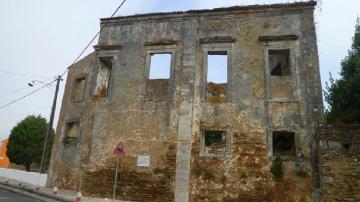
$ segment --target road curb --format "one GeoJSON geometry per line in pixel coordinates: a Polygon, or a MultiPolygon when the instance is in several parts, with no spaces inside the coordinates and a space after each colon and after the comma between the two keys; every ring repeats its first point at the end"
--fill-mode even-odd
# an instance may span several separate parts
{"type": "Polygon", "coordinates": [[[49,202],[74,202],[74,200],[71,200],[67,198],[59,196],[55,196],[51,194],[39,191],[36,191],[35,189],[27,187],[28,186],[19,186],[8,183],[0,182],[0,188],[17,193],[24,195],[29,196],[33,198],[49,202]]]}

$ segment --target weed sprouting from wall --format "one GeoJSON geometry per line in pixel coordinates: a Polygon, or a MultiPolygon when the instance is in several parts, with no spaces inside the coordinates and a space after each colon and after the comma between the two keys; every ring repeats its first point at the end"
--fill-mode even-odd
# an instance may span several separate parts
{"type": "Polygon", "coordinates": [[[243,171],[240,175],[241,180],[242,179],[246,179],[247,178],[247,174],[244,172],[243,171]]]}
{"type": "Polygon", "coordinates": [[[272,162],[270,169],[270,170],[273,175],[275,181],[281,181],[283,176],[283,172],[282,161],[279,157],[276,157],[272,162]]]}
{"type": "Polygon", "coordinates": [[[212,171],[205,170],[203,173],[203,175],[204,179],[209,180],[215,180],[215,176],[214,173],[210,172],[212,171]]]}
{"type": "Polygon", "coordinates": [[[137,180],[135,183],[136,186],[140,188],[145,188],[146,186],[146,181],[144,180],[137,180]]]}

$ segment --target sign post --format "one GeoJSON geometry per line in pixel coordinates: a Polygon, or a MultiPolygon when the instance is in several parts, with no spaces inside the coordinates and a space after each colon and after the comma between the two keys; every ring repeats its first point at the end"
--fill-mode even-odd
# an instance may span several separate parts
{"type": "Polygon", "coordinates": [[[115,201],[116,189],[118,173],[119,165],[119,158],[125,155],[124,146],[123,148],[122,142],[119,142],[115,149],[113,151],[113,155],[116,156],[117,160],[116,161],[116,165],[115,176],[113,190],[113,202],[115,201]]]}

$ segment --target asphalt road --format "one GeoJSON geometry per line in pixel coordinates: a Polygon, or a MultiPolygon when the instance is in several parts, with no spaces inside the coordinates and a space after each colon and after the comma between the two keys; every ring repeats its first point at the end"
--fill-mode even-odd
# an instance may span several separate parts
{"type": "Polygon", "coordinates": [[[39,200],[19,194],[5,190],[0,188],[0,202],[43,202],[39,200]]]}

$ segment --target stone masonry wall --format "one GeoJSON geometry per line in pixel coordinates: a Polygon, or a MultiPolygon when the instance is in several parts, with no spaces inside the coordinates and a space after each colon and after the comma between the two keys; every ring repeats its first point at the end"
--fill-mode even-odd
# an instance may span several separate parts
{"type": "Polygon", "coordinates": [[[199,81],[195,86],[195,95],[193,128],[190,188],[190,201],[313,201],[313,189],[310,142],[314,136],[312,127],[307,120],[315,114],[306,107],[316,108],[321,107],[321,94],[312,97],[313,103],[309,103],[306,97],[308,87],[317,82],[300,82],[308,79],[308,70],[315,71],[317,62],[316,47],[305,42],[315,37],[315,31],[312,23],[312,10],[297,13],[275,14],[274,13],[257,15],[252,13],[234,18],[221,19],[213,18],[200,20],[198,27],[198,38],[210,38],[214,36],[220,36],[234,38],[235,42],[203,44],[197,45],[198,53],[222,49],[228,50],[229,54],[228,79],[226,97],[221,99],[207,98],[209,92],[202,90],[206,80],[202,71],[204,67],[204,56],[197,58],[198,67],[195,71],[195,80],[199,81]],[[272,77],[266,73],[266,49],[290,48],[293,55],[291,81],[286,85],[271,85],[272,80],[281,80],[281,77],[272,77]],[[276,181],[270,169],[276,157],[272,151],[272,131],[290,131],[295,132],[296,156],[289,158],[281,156],[283,173],[282,179],[276,181]],[[207,156],[202,153],[202,137],[205,130],[227,131],[229,147],[223,156],[207,156]],[[266,35],[287,35],[294,34],[299,35],[300,39],[294,42],[290,41],[259,43],[259,36],[266,35]],[[302,64],[303,58],[308,58],[307,62],[302,64]],[[305,48],[308,52],[301,52],[305,48]]]}
{"type": "Polygon", "coordinates": [[[120,159],[120,169],[116,193],[118,199],[137,201],[312,201],[314,196],[312,157],[316,115],[313,109],[321,107],[321,83],[317,80],[318,66],[316,39],[313,19],[314,1],[305,3],[281,4],[262,6],[237,7],[209,10],[139,15],[102,19],[102,30],[96,51],[70,67],[51,159],[48,185],[78,190],[87,195],[106,197],[111,197],[116,158],[111,153],[120,140],[125,148],[126,155],[120,159]],[[207,54],[216,51],[227,54],[227,84],[207,83],[207,54]],[[277,77],[270,75],[268,51],[288,49],[290,72],[286,77],[286,85],[277,77]],[[171,54],[170,78],[149,80],[151,54],[166,53],[171,54]],[[287,157],[273,153],[273,133],[279,131],[293,134],[291,145],[294,152],[287,157]],[[204,138],[207,131],[221,135],[221,143],[206,147],[204,138]],[[151,164],[147,167],[137,166],[138,155],[149,155],[151,164]],[[96,89],[102,89],[99,94],[96,89]],[[281,176],[275,177],[281,171],[281,176]]]}
{"type": "Polygon", "coordinates": [[[326,202],[339,201],[360,201],[360,125],[323,125],[320,129],[319,139],[320,147],[320,161],[321,191],[322,201],[326,202]]]}

